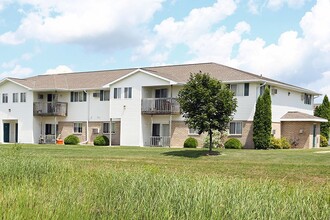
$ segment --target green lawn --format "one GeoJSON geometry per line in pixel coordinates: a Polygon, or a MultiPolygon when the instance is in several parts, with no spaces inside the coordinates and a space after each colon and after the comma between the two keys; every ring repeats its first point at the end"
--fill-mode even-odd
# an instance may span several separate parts
{"type": "Polygon", "coordinates": [[[330,219],[330,148],[302,150],[220,150],[221,156],[204,156],[208,150],[202,149],[142,148],[138,147],[112,147],[37,145],[0,145],[0,216],[5,219],[89,219],[93,218],[110,219],[301,219],[330,219]]]}

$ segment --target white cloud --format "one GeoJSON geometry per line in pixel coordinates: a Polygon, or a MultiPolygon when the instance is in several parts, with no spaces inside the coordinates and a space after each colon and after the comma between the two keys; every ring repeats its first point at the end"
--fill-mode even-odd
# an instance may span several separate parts
{"type": "Polygon", "coordinates": [[[223,27],[217,28],[216,32],[212,34],[211,29],[218,25],[223,20],[234,13],[237,7],[236,1],[231,0],[219,0],[211,6],[191,10],[189,14],[181,20],[177,21],[172,16],[164,20],[159,24],[154,27],[154,35],[151,37],[144,40],[142,45],[136,49],[132,57],[132,60],[136,60],[140,58],[144,58],[149,55],[151,60],[155,59],[164,62],[170,51],[179,44],[183,44],[190,48],[190,52],[194,54],[199,52],[198,47],[202,45],[204,40],[214,40],[223,36],[225,31],[223,27]]]}
{"type": "MultiPolygon", "coordinates": [[[[253,40],[245,39],[239,44],[238,54],[231,61],[227,63],[239,68],[243,69],[270,77],[276,78],[281,80],[293,82],[297,84],[303,84],[303,82],[309,82],[320,77],[322,72],[330,71],[330,17],[327,15],[330,10],[330,4],[329,0],[318,0],[313,8],[308,12],[304,16],[301,20],[300,26],[304,34],[300,37],[296,31],[287,31],[281,34],[277,43],[267,44],[262,38],[257,38],[253,40]]],[[[321,87],[316,88],[321,90],[321,87]]]]}
{"type": "Polygon", "coordinates": [[[120,1],[112,0],[100,0],[96,2],[93,0],[87,0],[83,1],[77,0],[50,0],[46,1],[42,0],[17,0],[20,4],[30,6],[34,9],[22,13],[23,17],[19,26],[16,31],[3,33],[0,37],[0,42],[10,44],[19,44],[29,39],[36,39],[47,42],[71,42],[79,44],[83,44],[90,48],[107,48],[124,47],[127,42],[134,44],[140,39],[140,35],[143,30],[143,25],[150,20],[155,12],[161,8],[163,0],[144,0],[136,1],[124,0],[120,1]]]}
{"type": "Polygon", "coordinates": [[[49,69],[43,74],[46,75],[56,74],[63,73],[70,73],[74,71],[69,67],[65,65],[61,65],[57,66],[57,67],[53,69],[49,69]]]}
{"type": "MultiPolygon", "coordinates": [[[[306,84],[305,87],[315,91],[321,92],[319,93],[323,94],[328,94],[329,97],[330,93],[330,83],[329,85],[330,79],[330,69],[329,71],[323,72],[319,78],[316,81],[306,84]]],[[[316,102],[318,102],[318,103],[322,102],[322,98],[318,98],[316,102]]]]}
{"type": "Polygon", "coordinates": [[[17,78],[23,78],[29,76],[34,71],[31,68],[25,67],[20,66],[22,65],[16,64],[11,70],[3,72],[0,74],[0,78],[10,77],[17,78]]]}
{"type": "Polygon", "coordinates": [[[268,0],[267,5],[267,7],[271,9],[276,10],[284,6],[285,5],[287,5],[292,8],[297,8],[302,6],[309,0],[268,0]]]}

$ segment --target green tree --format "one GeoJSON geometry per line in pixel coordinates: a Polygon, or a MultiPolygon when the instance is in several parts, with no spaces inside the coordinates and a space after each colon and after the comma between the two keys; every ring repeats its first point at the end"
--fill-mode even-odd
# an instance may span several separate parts
{"type": "Polygon", "coordinates": [[[323,135],[328,140],[329,140],[330,124],[330,105],[327,94],[326,96],[325,94],[322,104],[320,106],[316,107],[314,111],[314,115],[328,120],[328,122],[322,122],[320,128],[321,135],[323,135]]]}
{"type": "Polygon", "coordinates": [[[263,95],[259,96],[256,104],[256,108],[254,117],[253,122],[253,138],[254,144],[256,149],[267,149],[270,145],[271,138],[272,120],[271,103],[271,99],[270,92],[268,87],[267,86],[263,95]]]}
{"type": "Polygon", "coordinates": [[[224,132],[228,127],[229,123],[232,119],[233,115],[236,111],[237,101],[233,93],[226,85],[214,78],[211,78],[209,74],[205,74],[201,73],[191,74],[189,80],[178,93],[178,101],[180,105],[182,113],[186,123],[190,127],[197,130],[200,133],[207,132],[210,138],[209,152],[212,153],[212,138],[213,130],[217,130],[220,132],[224,132]]]}

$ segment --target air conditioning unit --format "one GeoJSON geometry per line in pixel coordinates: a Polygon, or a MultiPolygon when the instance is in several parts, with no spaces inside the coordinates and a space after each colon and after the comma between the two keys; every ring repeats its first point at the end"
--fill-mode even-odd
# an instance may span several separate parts
{"type": "Polygon", "coordinates": [[[100,93],[96,92],[97,93],[93,93],[93,97],[100,97],[100,93]]]}
{"type": "Polygon", "coordinates": [[[92,131],[93,134],[99,134],[99,128],[93,128],[92,131]]]}
{"type": "Polygon", "coordinates": [[[271,91],[272,96],[273,95],[277,94],[277,89],[276,88],[272,88],[271,91]]]}

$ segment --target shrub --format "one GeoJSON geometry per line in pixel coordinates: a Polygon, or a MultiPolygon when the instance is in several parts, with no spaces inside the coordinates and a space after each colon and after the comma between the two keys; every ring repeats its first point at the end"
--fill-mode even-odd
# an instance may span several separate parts
{"type": "MultiPolygon", "coordinates": [[[[227,136],[227,133],[225,132],[220,132],[216,130],[217,131],[213,131],[212,140],[212,144],[214,148],[223,148],[225,140],[227,136]]],[[[209,148],[210,138],[209,140],[209,135],[207,135],[204,140],[203,148],[209,148]]]]}
{"type": "Polygon", "coordinates": [[[271,137],[270,146],[269,148],[274,149],[282,149],[281,140],[281,139],[273,137],[271,137]]]}
{"type": "Polygon", "coordinates": [[[191,137],[190,137],[186,139],[184,143],[184,148],[196,148],[198,145],[198,143],[196,139],[191,137]]]}
{"type": "Polygon", "coordinates": [[[107,146],[109,145],[109,141],[108,137],[107,137],[103,135],[98,135],[94,140],[94,145],[97,146],[107,146]]]}
{"type": "Polygon", "coordinates": [[[327,147],[328,146],[328,142],[326,137],[322,135],[320,135],[320,147],[327,147]]]}
{"type": "Polygon", "coordinates": [[[280,138],[276,138],[272,137],[271,139],[270,146],[269,148],[274,149],[287,149],[291,148],[291,145],[288,140],[284,137],[280,138]]]}
{"type": "Polygon", "coordinates": [[[234,138],[231,138],[229,139],[225,142],[224,147],[228,149],[240,149],[242,148],[242,144],[241,143],[238,139],[234,138]]]}
{"type": "Polygon", "coordinates": [[[80,141],[78,137],[72,134],[72,135],[67,136],[64,140],[65,145],[77,145],[80,141]]]}
{"type": "Polygon", "coordinates": [[[283,137],[279,140],[281,140],[281,143],[282,149],[290,149],[291,147],[291,145],[288,140],[284,137],[283,137]]]}

